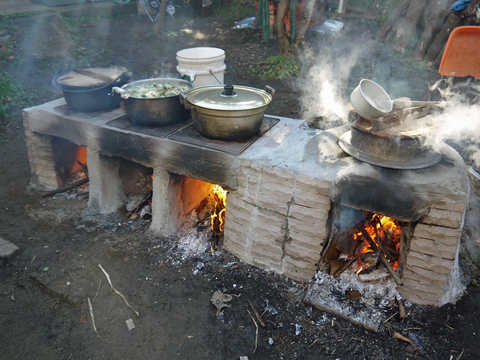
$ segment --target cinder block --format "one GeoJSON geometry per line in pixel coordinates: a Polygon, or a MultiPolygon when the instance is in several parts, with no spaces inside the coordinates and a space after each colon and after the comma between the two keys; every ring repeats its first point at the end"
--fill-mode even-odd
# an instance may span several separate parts
{"type": "Polygon", "coordinates": [[[322,251],[325,239],[320,237],[312,237],[301,234],[297,232],[290,231],[289,233],[290,243],[315,251],[319,253],[322,251]]]}
{"type": "Polygon", "coordinates": [[[432,208],[428,214],[420,219],[421,223],[441,226],[456,229],[460,226],[463,214],[462,212],[458,212],[436,209],[432,208]]]}
{"type": "Polygon", "coordinates": [[[57,176],[57,174],[55,170],[42,169],[37,166],[36,170],[36,174],[40,177],[47,178],[55,179],[57,176]]]}
{"type": "Polygon", "coordinates": [[[237,180],[238,188],[244,187],[242,188],[247,188],[248,184],[247,186],[248,179],[247,174],[241,172],[237,174],[237,180]]]}
{"type": "Polygon", "coordinates": [[[259,222],[258,221],[252,231],[253,234],[259,235],[265,238],[270,238],[279,241],[283,241],[285,237],[286,231],[286,230],[278,227],[263,223],[259,222]]]}
{"type": "Polygon", "coordinates": [[[285,246],[285,254],[289,256],[290,258],[303,261],[317,265],[320,260],[320,252],[314,251],[310,249],[296,245],[298,244],[288,243],[285,246]]]}
{"type": "Polygon", "coordinates": [[[241,238],[243,237],[247,237],[247,236],[250,232],[249,228],[248,226],[244,226],[232,219],[228,219],[230,220],[225,222],[225,230],[227,230],[232,233],[241,238]]]}
{"type": "Polygon", "coordinates": [[[45,177],[41,176],[37,176],[37,180],[38,184],[46,187],[47,188],[54,189],[58,187],[59,185],[59,184],[56,178],[45,177]]]}
{"type": "Polygon", "coordinates": [[[465,205],[466,199],[465,199],[461,202],[457,202],[453,200],[448,198],[445,198],[441,200],[432,205],[432,208],[450,211],[458,212],[463,213],[465,209],[465,205]]]}
{"type": "Polygon", "coordinates": [[[291,232],[296,232],[309,237],[314,237],[312,238],[318,237],[322,238],[326,236],[326,232],[325,223],[319,222],[315,224],[310,224],[294,218],[288,218],[288,227],[291,232]]]}
{"type": "Polygon", "coordinates": [[[224,241],[224,249],[234,255],[240,259],[245,260],[249,257],[248,256],[246,249],[242,246],[232,241],[232,237],[226,234],[225,232],[224,241]]]}
{"type": "Polygon", "coordinates": [[[403,286],[399,288],[399,292],[402,297],[406,300],[412,303],[420,305],[425,305],[438,306],[439,302],[438,300],[434,300],[426,297],[420,296],[413,290],[407,287],[403,286]]]}
{"type": "Polygon", "coordinates": [[[287,216],[276,212],[261,208],[258,208],[258,214],[255,215],[256,219],[256,223],[260,226],[262,224],[266,224],[278,227],[280,229],[287,230],[287,216]]]}
{"type": "MultiPolygon", "coordinates": [[[[283,169],[265,166],[263,169],[263,174],[262,183],[270,183],[277,184],[288,187],[293,189],[295,178],[293,173],[283,169]]],[[[294,193],[291,190],[290,193],[294,193]]]]}
{"type": "Polygon", "coordinates": [[[316,274],[317,270],[315,265],[309,262],[301,261],[293,259],[288,256],[285,256],[283,261],[282,274],[294,280],[307,282],[309,280],[316,274]]]}
{"type": "Polygon", "coordinates": [[[46,160],[41,158],[36,158],[38,159],[33,159],[34,162],[36,167],[39,169],[41,169],[55,172],[55,165],[54,161],[50,160],[46,160]]]}
{"type": "Polygon", "coordinates": [[[461,230],[457,229],[452,229],[439,226],[430,225],[424,224],[418,224],[415,229],[415,236],[423,238],[430,239],[435,241],[453,245],[457,245],[459,241],[461,234],[461,230]]]}
{"type": "Polygon", "coordinates": [[[307,223],[319,223],[317,222],[325,223],[328,218],[328,212],[322,209],[318,209],[302,206],[295,204],[291,204],[288,216],[295,219],[303,221],[307,223]]]}
{"type": "Polygon", "coordinates": [[[320,209],[325,211],[329,211],[331,206],[331,202],[329,198],[322,195],[305,192],[301,190],[295,190],[293,202],[298,205],[316,209],[320,209]]]}
{"type": "Polygon", "coordinates": [[[433,241],[434,240],[425,239],[414,236],[411,240],[410,249],[419,253],[423,253],[435,256],[439,256],[443,258],[453,260],[455,257],[457,249],[457,246],[442,243],[433,241]]]}
{"type": "Polygon", "coordinates": [[[447,281],[447,275],[436,272],[430,270],[426,270],[415,266],[406,265],[403,271],[402,275],[404,279],[409,279],[414,280],[443,288],[447,281]]]}
{"type": "Polygon", "coordinates": [[[453,261],[434,256],[418,253],[414,251],[409,251],[407,258],[407,263],[411,266],[415,266],[420,268],[437,272],[448,275],[450,273],[453,266],[453,261]]]}
{"type": "Polygon", "coordinates": [[[327,181],[309,177],[304,175],[297,175],[296,177],[295,188],[301,191],[324,196],[328,197],[329,193],[329,189],[330,187],[327,181]]]}
{"type": "Polygon", "coordinates": [[[425,297],[435,301],[439,301],[441,296],[443,292],[443,289],[418,282],[418,281],[406,279],[405,282],[404,287],[409,288],[412,292],[419,296],[425,297]]]}

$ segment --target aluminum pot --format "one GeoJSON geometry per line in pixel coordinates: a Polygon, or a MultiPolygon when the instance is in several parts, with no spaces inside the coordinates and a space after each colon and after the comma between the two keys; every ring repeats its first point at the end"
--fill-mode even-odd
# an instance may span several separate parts
{"type": "Polygon", "coordinates": [[[195,88],[180,96],[180,98],[186,109],[191,109],[194,126],[202,135],[215,139],[228,140],[242,139],[253,135],[258,132],[262,123],[265,112],[273,99],[275,93],[274,89],[267,85],[264,90],[254,88],[245,86],[219,85],[195,88]]]}
{"type": "Polygon", "coordinates": [[[369,120],[374,120],[392,111],[393,107],[393,103],[387,92],[378,84],[368,79],[363,79],[351,94],[350,98],[351,104],[356,112],[362,117],[369,120]]]}
{"type": "MultiPolygon", "coordinates": [[[[187,120],[189,116],[189,112],[181,105],[178,95],[162,98],[144,98],[129,96],[124,93],[120,92],[123,98],[123,104],[126,115],[130,121],[136,124],[154,127],[170,125],[183,122],[187,120]]],[[[129,83],[120,88],[126,92],[129,92],[143,85],[149,86],[153,84],[171,84],[184,85],[193,88],[193,84],[185,80],[170,78],[156,78],[141,80],[129,83]]]]}

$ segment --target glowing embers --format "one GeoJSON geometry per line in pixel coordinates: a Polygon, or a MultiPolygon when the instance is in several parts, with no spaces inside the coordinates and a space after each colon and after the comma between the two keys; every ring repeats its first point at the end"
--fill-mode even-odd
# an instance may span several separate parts
{"type": "Polygon", "coordinates": [[[217,235],[223,235],[225,218],[226,204],[227,191],[220,186],[215,184],[212,191],[214,198],[215,204],[213,212],[211,216],[211,230],[217,235]]]}
{"type": "Polygon", "coordinates": [[[340,206],[338,210],[329,241],[323,256],[324,263],[329,266],[329,273],[337,277],[347,269],[356,273],[361,281],[371,281],[380,280],[391,275],[397,283],[401,285],[401,281],[396,271],[401,269],[402,236],[403,238],[402,224],[397,220],[385,216],[340,206]]]}

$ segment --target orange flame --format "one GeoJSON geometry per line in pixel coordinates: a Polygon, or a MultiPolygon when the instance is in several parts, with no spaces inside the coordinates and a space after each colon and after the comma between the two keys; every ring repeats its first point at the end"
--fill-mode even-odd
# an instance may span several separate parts
{"type": "Polygon", "coordinates": [[[215,208],[214,212],[211,217],[211,227],[212,231],[215,231],[215,226],[217,223],[218,232],[223,233],[224,229],[225,216],[226,206],[227,191],[220,186],[216,184],[213,188],[213,193],[215,201],[215,208]]]}

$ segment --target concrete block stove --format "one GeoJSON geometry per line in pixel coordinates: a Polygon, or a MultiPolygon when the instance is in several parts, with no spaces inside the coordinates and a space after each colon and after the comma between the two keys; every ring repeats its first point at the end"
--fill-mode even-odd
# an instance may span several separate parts
{"type": "MultiPolygon", "coordinates": [[[[82,114],[69,111],[63,99],[26,109],[23,114],[28,152],[32,171],[32,184],[52,188],[59,186],[59,166],[55,156],[55,143],[60,139],[76,146],[86,146],[90,181],[89,208],[102,213],[116,212],[125,197],[121,168],[131,162],[153,170],[152,231],[162,236],[174,236],[187,213],[210,192],[214,183],[228,190],[224,236],[224,248],[247,263],[302,281],[309,281],[324,264],[323,255],[334,225],[333,212],[340,206],[388,216],[407,224],[402,246],[400,294],[412,303],[437,306],[456,301],[463,290],[459,280],[459,243],[464,221],[465,207],[469,194],[469,180],[464,162],[452,148],[446,145],[441,149],[442,161],[433,166],[416,170],[394,170],[368,164],[346,154],[338,145],[338,138],[349,129],[345,126],[325,131],[310,129],[304,121],[280,117],[275,125],[238,155],[179,141],[169,134],[160,136],[112,126],[112,121],[123,117],[122,109],[99,113],[82,114]]],[[[171,133],[186,131],[186,125],[171,133]]]]}

